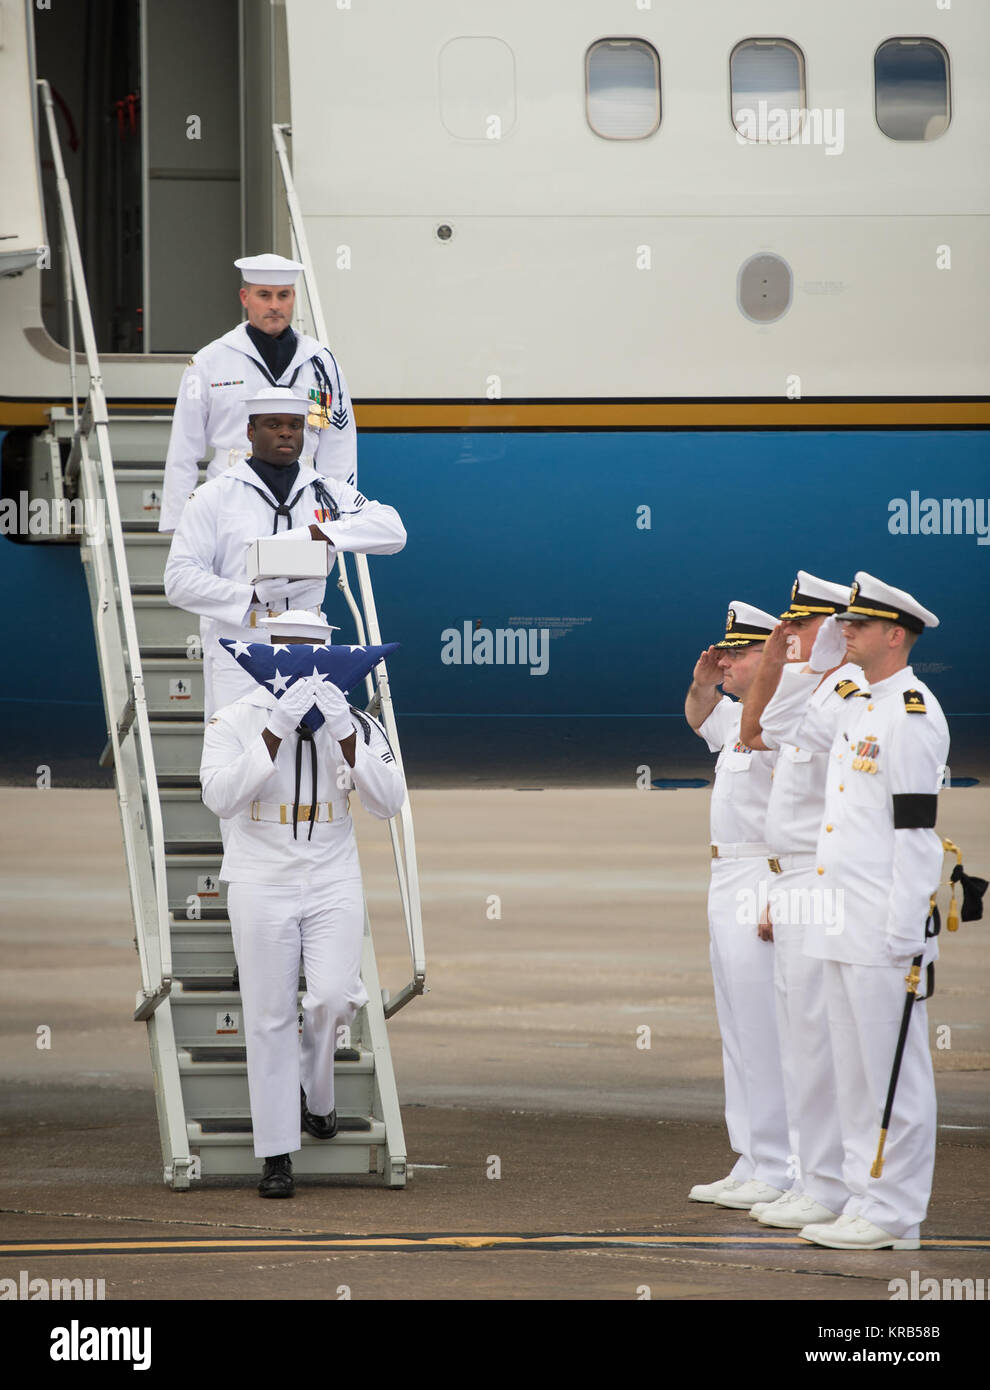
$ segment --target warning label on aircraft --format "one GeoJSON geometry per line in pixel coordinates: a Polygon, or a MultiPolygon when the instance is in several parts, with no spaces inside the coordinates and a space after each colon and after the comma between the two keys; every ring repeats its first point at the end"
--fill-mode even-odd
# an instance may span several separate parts
{"type": "Polygon", "coordinates": [[[236,1034],[239,1032],[239,1011],[219,1011],[216,1016],[216,1035],[236,1034]]]}
{"type": "Polygon", "coordinates": [[[205,897],[211,897],[215,898],[219,896],[219,881],[213,876],[209,874],[197,877],[197,895],[202,898],[205,897]]]}
{"type": "Polygon", "coordinates": [[[161,493],[156,489],[144,489],[142,496],[142,502],[143,510],[147,512],[156,511],[160,512],[161,506],[161,493]]]}
{"type": "Polygon", "coordinates": [[[192,691],[191,681],[187,678],[169,679],[169,699],[173,701],[190,700],[192,691]]]}

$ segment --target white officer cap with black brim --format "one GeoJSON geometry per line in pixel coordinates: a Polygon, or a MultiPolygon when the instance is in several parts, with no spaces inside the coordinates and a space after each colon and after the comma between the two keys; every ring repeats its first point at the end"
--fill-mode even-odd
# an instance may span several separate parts
{"type": "Polygon", "coordinates": [[[714,644],[716,649],[740,649],[761,644],[767,640],[777,623],[777,619],[767,612],[738,600],[733,600],[728,611],[724,639],[714,644]]]}
{"type": "Polygon", "coordinates": [[[289,414],[307,415],[310,408],[308,400],[302,398],[286,387],[270,387],[256,397],[244,401],[245,414],[249,418],[254,415],[289,414]]]}
{"type": "Polygon", "coordinates": [[[307,610],[286,610],[285,612],[266,616],[260,619],[258,625],[267,629],[274,646],[278,637],[284,636],[305,638],[309,643],[330,645],[330,635],[338,628],[328,624],[322,612],[317,614],[307,610]]]}
{"type": "Polygon", "coordinates": [[[302,264],[273,253],[268,253],[261,255],[239,258],[233,263],[240,272],[244,283],[277,287],[293,285],[303,268],[302,264]]]}
{"type": "Polygon", "coordinates": [[[837,615],[837,621],[863,621],[882,619],[899,625],[915,633],[920,633],[927,627],[938,627],[939,619],[905,591],[893,587],[861,570],[856,575],[851,589],[849,605],[844,613],[837,615]]]}
{"type": "Polygon", "coordinates": [[[780,615],[782,621],[833,615],[844,611],[850,600],[850,587],[823,580],[804,571],[798,571],[791,593],[789,609],[780,615]]]}

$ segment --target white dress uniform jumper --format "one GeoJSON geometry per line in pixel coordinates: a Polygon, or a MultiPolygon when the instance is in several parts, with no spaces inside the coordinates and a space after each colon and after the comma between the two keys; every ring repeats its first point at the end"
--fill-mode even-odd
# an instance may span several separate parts
{"type": "Polygon", "coordinates": [[[723,1046],[726,1124],[732,1149],[740,1156],[729,1176],[740,1184],[754,1180],[781,1191],[790,1186],[788,1132],[774,998],[773,944],[759,940],[753,912],[769,876],[765,823],[775,753],[750,750],[738,740],[743,705],[724,696],[698,730],[711,750],[719,753],[711,802],[712,861],[709,900],[710,954],[718,1020],[723,1046]]]}
{"type": "Polygon", "coordinates": [[[344,377],[333,354],[312,338],[289,329],[281,336],[293,349],[281,372],[275,375],[266,364],[262,353],[269,350],[262,333],[243,323],[197,352],[185,370],[177,396],[166,460],[159,530],[174,531],[190,494],[197,485],[199,462],[214,450],[206,472],[208,481],[250,453],[243,403],[271,386],[289,387],[305,398],[312,392],[320,393],[328,408],[322,417],[316,405],[311,419],[320,419],[320,428],[307,424],[302,458],[320,474],[356,485],[357,447],[354,413],[344,377]]]}
{"type": "Polygon", "coordinates": [[[365,498],[349,483],[319,475],[310,467],[300,464],[284,506],[247,460],[241,461],[195,490],[183,512],[172,541],[163,579],[168,602],[201,616],[205,717],[254,688],[253,678],[218,645],[220,636],[248,642],[259,641],[258,618],[274,611],[295,608],[319,609],[327,586],[324,579],[286,581],[284,591],[266,593],[266,602],[253,602],[255,587],[245,578],[245,543],[255,538],[316,523],[335,549],[372,554],[392,554],[402,549],[407,535],[394,508],[365,498]]]}
{"type": "Polygon", "coordinates": [[[255,684],[253,692],[220,710],[206,726],[201,769],[203,801],[224,823],[224,854],[220,877],[229,884],[228,903],[243,1006],[255,1155],[263,1158],[300,1149],[300,1084],[311,1112],[322,1117],[334,1109],[333,1057],[338,1028],[349,1024],[368,997],[359,975],[364,922],[364,902],[357,848],[348,806],[352,786],[371,815],[385,819],[399,812],[405,786],[382,726],[361,711],[350,711],[356,735],[355,766],[351,770],[324,723],[304,745],[296,733],[281,741],[274,762],[261,734],[277,701],[255,684]],[[297,1002],[300,959],[305,975],[301,1045],[298,1031],[297,1002]],[[297,743],[302,756],[297,774],[297,743]]]}

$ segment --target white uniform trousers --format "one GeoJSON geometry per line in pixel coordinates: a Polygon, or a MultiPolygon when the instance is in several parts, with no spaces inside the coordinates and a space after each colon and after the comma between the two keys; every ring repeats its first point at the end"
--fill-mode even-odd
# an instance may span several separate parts
{"type": "Polygon", "coordinates": [[[324,1117],[334,1108],[333,1059],[338,1027],[349,1024],[368,997],[359,975],[365,918],[361,879],[292,886],[231,882],[228,888],[228,905],[241,991],[255,1155],[260,1158],[297,1151],[301,1146],[300,1084],[311,1112],[324,1117]],[[299,1037],[297,1000],[300,957],[306,978],[301,1046],[299,1037]]]}
{"type": "Polygon", "coordinates": [[[794,1190],[803,1192],[838,1215],[842,1212],[850,1195],[842,1179],[843,1152],[824,984],[824,962],[803,954],[804,926],[823,901],[815,867],[792,869],[772,876],[768,883],[774,942],[774,982],[785,1095],[791,1142],[798,1161],[793,1167],[794,1190]]]}
{"type": "Polygon", "coordinates": [[[755,912],[761,882],[770,875],[766,859],[713,860],[709,902],[710,952],[717,1013],[723,1046],[726,1121],[731,1147],[740,1156],[730,1175],[743,1183],[752,1178],[783,1190],[790,1187],[788,1131],[774,997],[774,946],[758,939],[755,912]]]}
{"type": "Polygon", "coordinates": [[[843,1177],[850,1194],[843,1214],[862,1216],[898,1238],[917,1238],[928,1208],[934,1167],[936,1131],[936,1099],[925,1002],[913,1005],[886,1143],[881,1178],[870,1178],[870,1169],[876,1154],[882,1117],[906,995],[907,966],[859,965],[825,960],[825,989],[833,1052],[844,1153],[843,1177]]]}

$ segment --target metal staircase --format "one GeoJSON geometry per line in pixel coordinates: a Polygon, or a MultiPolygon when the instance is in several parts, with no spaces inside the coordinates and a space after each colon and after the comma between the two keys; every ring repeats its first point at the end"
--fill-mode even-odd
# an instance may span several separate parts
{"type": "MultiPolygon", "coordinates": [[[[134,1016],[148,1025],[166,1183],[182,1191],[198,1178],[221,1174],[258,1175],[261,1166],[253,1151],[241,1008],[224,886],[218,878],[222,853],[218,821],[201,801],[198,776],[203,728],[202,660],[197,617],[168,605],[162,579],[170,540],[157,530],[170,417],[150,414],[108,415],[71,208],[46,83],[40,84],[56,171],[70,290],[77,306],[90,381],[84,410],[76,404],[74,341],[70,341],[73,408],[50,413],[54,458],[60,441],[69,441],[61,482],[67,496],[83,501],[82,557],[90,593],[109,734],[101,762],[113,766],[122,822],[142,983],[134,1016]]],[[[302,1150],[293,1156],[294,1174],[372,1174],[389,1187],[406,1184],[406,1153],[385,1020],[425,988],[425,967],[412,820],[408,800],[389,825],[412,964],[412,979],[392,1000],[380,987],[367,910],[361,973],[369,998],[334,1054],[338,1137],[328,1142],[302,1135],[302,1150]]],[[[354,621],[356,643],[380,641],[366,558],[357,556],[361,607],[351,594],[342,556],[337,585],[354,621]]],[[[386,725],[399,767],[402,762],[383,662],[366,682],[369,701],[386,725]]]]}

